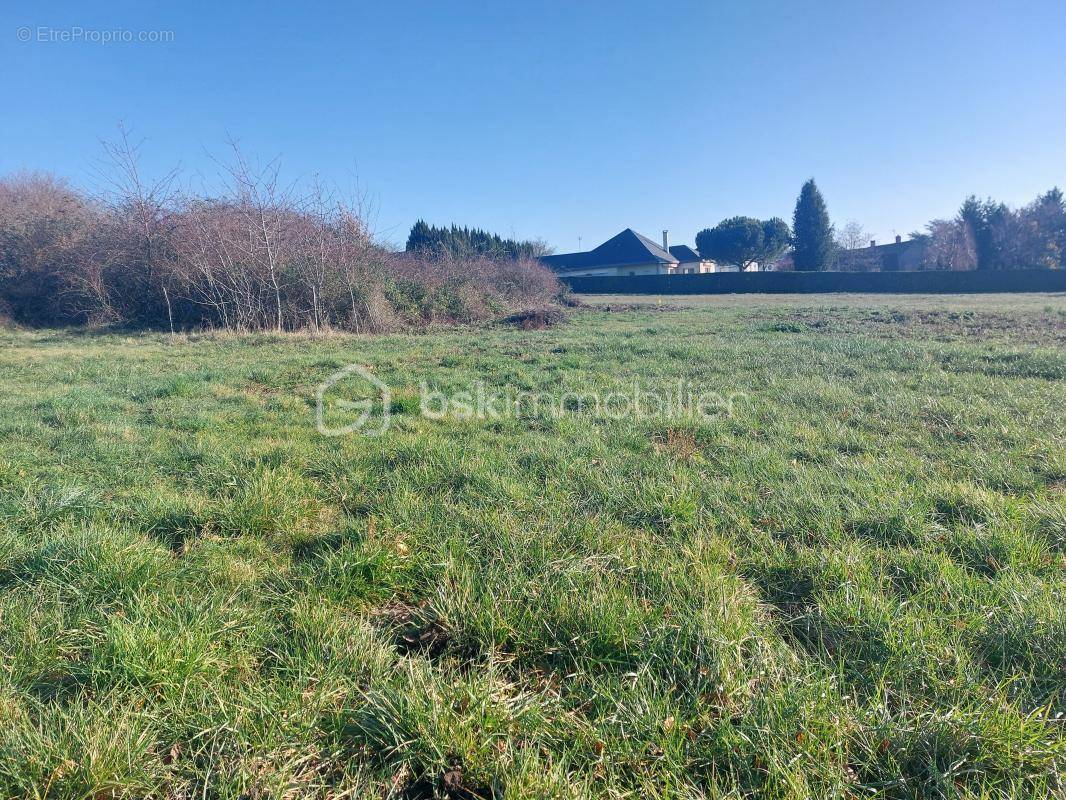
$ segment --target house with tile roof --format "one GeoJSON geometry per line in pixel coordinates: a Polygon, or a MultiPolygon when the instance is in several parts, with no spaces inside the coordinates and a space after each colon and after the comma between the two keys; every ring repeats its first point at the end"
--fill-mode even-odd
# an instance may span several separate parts
{"type": "MultiPolygon", "coordinates": [[[[675,270],[676,274],[691,274],[715,271],[716,266],[715,262],[709,259],[702,258],[695,249],[686,245],[675,245],[668,248],[671,255],[679,260],[675,270]]],[[[666,240],[666,234],[664,230],[664,244],[666,240]]]]}
{"type": "Polygon", "coordinates": [[[693,273],[714,271],[714,262],[701,258],[694,249],[685,245],[669,246],[667,232],[663,232],[663,246],[628,228],[592,250],[541,257],[541,261],[558,273],[570,276],[617,275],[626,276],[693,273]]]}
{"type": "Polygon", "coordinates": [[[898,234],[893,243],[879,245],[872,239],[868,247],[841,250],[837,254],[833,269],[839,271],[910,271],[922,269],[926,262],[927,244],[924,239],[912,239],[905,241],[898,234]]]}

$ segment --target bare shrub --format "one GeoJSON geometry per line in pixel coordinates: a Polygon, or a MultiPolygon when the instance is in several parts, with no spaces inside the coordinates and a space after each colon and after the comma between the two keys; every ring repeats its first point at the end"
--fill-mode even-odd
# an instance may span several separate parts
{"type": "Polygon", "coordinates": [[[86,322],[91,313],[79,296],[92,270],[87,268],[95,234],[101,221],[102,211],[61,179],[45,173],[20,173],[0,179],[0,297],[6,313],[17,322],[32,325],[54,325],[86,322]]]}
{"type": "Polygon", "coordinates": [[[19,323],[42,325],[101,322],[136,328],[258,330],[336,330],[378,332],[421,326],[476,322],[556,301],[562,291],[553,274],[536,260],[452,255],[412,257],[390,253],[373,240],[363,198],[342,198],[317,181],[305,188],[281,183],[278,162],[254,163],[232,142],[228,161],[219,162],[223,183],[208,196],[177,192],[176,171],[148,181],[140,168],[138,147],[121,128],[117,141],[105,144],[105,157],[96,168],[103,191],[91,199],[50,175],[18,175],[0,181],[0,307],[19,323]]]}
{"type": "Polygon", "coordinates": [[[976,252],[972,233],[958,220],[941,220],[932,220],[927,226],[928,244],[925,254],[926,268],[958,271],[972,270],[976,268],[976,252]]]}
{"type": "Polygon", "coordinates": [[[147,180],[142,173],[139,156],[140,145],[131,140],[129,132],[120,124],[117,140],[103,143],[104,157],[96,166],[97,177],[104,188],[101,204],[106,210],[96,229],[96,247],[82,277],[82,291],[114,321],[133,326],[151,326],[164,316],[171,332],[175,330],[174,296],[176,289],[173,267],[172,234],[178,222],[177,205],[179,197],[175,187],[177,171],[172,170],[156,180],[147,180]]]}
{"type": "Polygon", "coordinates": [[[554,274],[535,259],[493,259],[486,257],[464,258],[446,255],[436,258],[403,255],[392,258],[390,272],[392,295],[398,308],[430,324],[443,321],[474,322],[513,312],[518,309],[545,305],[557,301],[561,292],[560,284],[554,274]]]}

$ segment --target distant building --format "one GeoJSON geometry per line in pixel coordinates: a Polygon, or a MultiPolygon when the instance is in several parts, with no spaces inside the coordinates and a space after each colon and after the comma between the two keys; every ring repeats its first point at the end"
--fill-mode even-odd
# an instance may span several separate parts
{"type": "Polygon", "coordinates": [[[872,239],[868,247],[838,251],[833,269],[839,271],[911,271],[924,269],[926,243],[919,239],[903,241],[901,236],[897,235],[894,243],[878,245],[872,239]]]}
{"type": "MultiPolygon", "coordinates": [[[[715,271],[715,263],[708,259],[703,259],[695,249],[685,245],[675,245],[668,248],[671,255],[679,260],[675,270],[676,274],[692,274],[715,271]]],[[[667,241],[664,233],[664,243],[667,241]]]]}
{"type": "Polygon", "coordinates": [[[696,250],[686,245],[669,246],[667,231],[663,232],[663,246],[628,228],[592,250],[541,257],[541,261],[555,271],[568,276],[627,276],[673,274],[691,274],[721,270],[713,261],[702,258],[696,250]]]}

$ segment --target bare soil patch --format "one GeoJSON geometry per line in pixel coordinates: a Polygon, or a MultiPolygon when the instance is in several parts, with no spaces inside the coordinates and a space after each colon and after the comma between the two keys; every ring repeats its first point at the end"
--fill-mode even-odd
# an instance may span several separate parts
{"type": "Polygon", "coordinates": [[[436,659],[444,654],[452,640],[452,633],[446,624],[442,622],[426,601],[413,605],[401,602],[391,602],[375,611],[373,617],[376,624],[391,634],[394,647],[400,655],[408,656],[414,654],[422,655],[432,660],[436,659]]]}
{"type": "Polygon", "coordinates": [[[841,314],[812,309],[801,309],[773,320],[774,330],[793,332],[809,331],[845,335],[863,335],[887,338],[913,337],[946,341],[989,341],[1012,340],[1026,343],[1057,346],[1066,344],[1066,315],[1053,312],[1023,315],[1010,315],[979,311],[910,310],[881,309],[841,314]]]}
{"type": "Polygon", "coordinates": [[[525,330],[534,330],[550,328],[564,323],[569,320],[568,314],[560,308],[545,307],[527,310],[510,315],[502,320],[503,324],[525,330]]]}

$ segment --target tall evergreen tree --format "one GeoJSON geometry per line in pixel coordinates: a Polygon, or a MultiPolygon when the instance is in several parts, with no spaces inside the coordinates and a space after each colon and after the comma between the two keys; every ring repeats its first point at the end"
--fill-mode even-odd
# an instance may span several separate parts
{"type": "Polygon", "coordinates": [[[1008,266],[1008,259],[1004,251],[1011,237],[1007,235],[1013,215],[1005,204],[989,199],[982,201],[972,194],[964,201],[957,218],[965,227],[972,238],[976,255],[977,270],[1000,269],[1008,266]]]}
{"type": "Polygon", "coordinates": [[[424,220],[420,219],[412,226],[405,248],[407,252],[421,252],[427,250],[431,246],[434,230],[424,220]]]}
{"type": "Polygon", "coordinates": [[[830,221],[824,200],[812,177],[804,184],[796,204],[793,223],[794,261],[795,269],[805,271],[820,271],[829,269],[832,264],[835,250],[833,226],[830,221]]]}
{"type": "Polygon", "coordinates": [[[1054,268],[1058,266],[1066,267],[1066,204],[1063,193],[1057,186],[1038,197],[1026,212],[1035,225],[1040,242],[1040,251],[1034,261],[1036,265],[1054,268]]]}

